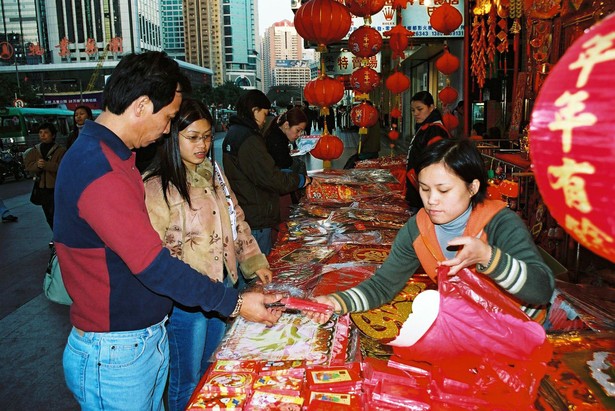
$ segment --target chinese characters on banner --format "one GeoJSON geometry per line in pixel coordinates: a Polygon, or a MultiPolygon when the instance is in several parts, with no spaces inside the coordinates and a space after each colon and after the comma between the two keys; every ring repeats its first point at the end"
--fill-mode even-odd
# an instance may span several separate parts
{"type": "Polygon", "coordinates": [[[593,27],[573,44],[560,60],[543,85],[533,112],[530,133],[530,144],[534,171],[541,194],[553,216],[575,240],[596,254],[615,262],[615,222],[611,198],[615,174],[612,162],[615,139],[612,134],[615,127],[611,102],[615,78],[612,73],[615,69],[615,15],[612,15],[593,27]]]}

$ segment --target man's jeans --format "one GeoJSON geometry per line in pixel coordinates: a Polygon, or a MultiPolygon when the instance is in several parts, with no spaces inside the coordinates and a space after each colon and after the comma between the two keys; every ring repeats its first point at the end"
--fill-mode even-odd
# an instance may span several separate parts
{"type": "Polygon", "coordinates": [[[69,335],[63,358],[63,363],[66,383],[83,410],[164,410],[163,395],[168,375],[169,359],[169,345],[165,326],[166,318],[159,323],[144,329],[131,331],[99,333],[95,332],[81,332],[74,327],[69,335]]]}

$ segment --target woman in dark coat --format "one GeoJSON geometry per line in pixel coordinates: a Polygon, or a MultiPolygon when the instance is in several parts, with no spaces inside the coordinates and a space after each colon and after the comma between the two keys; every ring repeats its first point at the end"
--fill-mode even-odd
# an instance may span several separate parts
{"type": "Polygon", "coordinates": [[[442,121],[442,115],[435,106],[433,97],[428,91],[422,91],[415,94],[411,100],[411,111],[415,121],[415,133],[409,145],[407,160],[406,195],[406,200],[411,211],[415,212],[422,208],[423,204],[418,191],[418,184],[414,169],[416,161],[420,156],[428,145],[440,140],[451,138],[442,121]]]}

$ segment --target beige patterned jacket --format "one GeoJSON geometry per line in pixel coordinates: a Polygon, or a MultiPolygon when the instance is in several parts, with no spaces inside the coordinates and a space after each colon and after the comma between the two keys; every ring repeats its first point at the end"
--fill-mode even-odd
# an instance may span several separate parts
{"type": "Polygon", "coordinates": [[[212,164],[207,160],[198,166],[196,173],[189,170],[188,179],[192,209],[188,205],[181,197],[175,187],[171,186],[168,195],[169,205],[165,202],[159,176],[145,181],[146,204],[151,223],[162,239],[163,245],[169,249],[172,255],[182,260],[204,275],[208,275],[213,280],[222,281],[224,265],[234,284],[238,279],[237,261],[246,278],[254,278],[256,270],[269,267],[266,257],[261,252],[234,194],[223,174],[223,178],[231,194],[231,200],[236,212],[237,238],[233,242],[233,235],[225,193],[221,187],[213,188],[212,164]]]}

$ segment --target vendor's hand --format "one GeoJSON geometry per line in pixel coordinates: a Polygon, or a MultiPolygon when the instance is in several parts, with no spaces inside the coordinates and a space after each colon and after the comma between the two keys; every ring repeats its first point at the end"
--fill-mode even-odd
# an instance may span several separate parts
{"type": "Polygon", "coordinates": [[[250,321],[266,324],[267,326],[271,326],[277,322],[281,315],[283,310],[280,308],[266,308],[265,304],[275,303],[285,296],[281,294],[265,294],[258,292],[247,292],[242,294],[243,299],[243,303],[240,310],[240,315],[247,320],[250,321]]]}
{"type": "Polygon", "coordinates": [[[333,312],[340,312],[341,308],[338,302],[333,298],[327,295],[324,295],[313,298],[316,302],[328,305],[332,307],[332,311],[328,313],[323,313],[311,311],[303,311],[303,314],[308,318],[317,323],[322,324],[326,323],[331,317],[333,312]]]}
{"type": "Polygon", "coordinates": [[[270,269],[266,268],[262,268],[260,269],[255,271],[256,274],[262,283],[265,285],[271,282],[272,278],[272,272],[270,269]]]}
{"type": "Polygon", "coordinates": [[[467,267],[473,266],[479,263],[484,265],[488,264],[491,258],[492,249],[489,244],[477,238],[468,236],[457,237],[449,241],[447,245],[460,247],[460,249],[454,258],[442,262],[439,264],[450,267],[449,275],[455,275],[460,270],[467,267]]]}
{"type": "Polygon", "coordinates": [[[38,160],[37,161],[37,167],[42,169],[42,167],[43,169],[45,165],[45,161],[44,159],[40,159],[38,160]]]}

